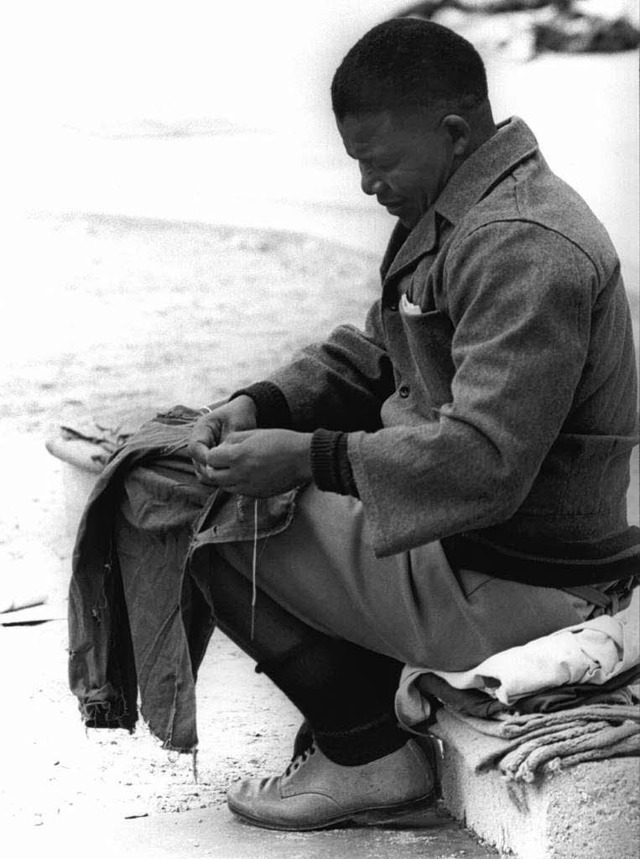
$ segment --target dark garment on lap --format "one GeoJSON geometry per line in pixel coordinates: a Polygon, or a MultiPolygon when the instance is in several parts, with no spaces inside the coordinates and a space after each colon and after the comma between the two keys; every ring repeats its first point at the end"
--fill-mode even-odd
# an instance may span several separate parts
{"type": "MultiPolygon", "coordinates": [[[[211,518],[216,522],[211,527],[232,539],[252,539],[254,518],[241,508],[242,500],[198,483],[185,451],[191,425],[201,413],[180,406],[145,424],[107,464],[90,496],[80,524],[73,557],[73,570],[69,596],[69,682],[87,726],[133,729],[138,719],[137,692],[139,687],[143,717],[168,750],[189,751],[197,746],[195,683],[198,669],[215,625],[206,583],[198,582],[198,565],[190,566],[190,558],[196,549],[193,530],[206,529],[211,518]],[[113,545],[117,510],[125,512],[135,506],[136,518],[144,520],[148,532],[157,534],[157,542],[145,544],[152,556],[137,559],[141,575],[124,582],[113,545]],[[133,470],[144,483],[128,480],[126,498],[122,486],[133,470]]],[[[285,527],[292,516],[292,492],[264,503],[258,529],[259,537],[267,536],[285,527]]],[[[140,548],[125,540],[124,550],[133,556],[140,548]]]]}

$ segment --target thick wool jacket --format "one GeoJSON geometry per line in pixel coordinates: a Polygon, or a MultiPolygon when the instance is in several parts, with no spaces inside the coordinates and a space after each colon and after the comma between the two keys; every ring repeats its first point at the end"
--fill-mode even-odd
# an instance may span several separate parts
{"type": "Polygon", "coordinates": [[[254,391],[263,423],[315,432],[312,449],[314,476],[321,489],[358,494],[366,509],[374,551],[381,556],[403,551],[439,539],[453,559],[472,567],[486,554],[486,564],[507,577],[563,586],[612,580],[630,571],[629,559],[637,553],[638,531],[628,528],[626,509],[630,454],[638,439],[636,371],[631,321],[618,258],[605,229],[579,195],[551,172],[525,122],[513,117],[458,168],[435,203],[410,233],[398,224],[382,266],[382,293],[368,314],[365,331],[342,325],[322,344],[312,346],[254,391]],[[552,564],[567,561],[562,571],[552,564]]]}

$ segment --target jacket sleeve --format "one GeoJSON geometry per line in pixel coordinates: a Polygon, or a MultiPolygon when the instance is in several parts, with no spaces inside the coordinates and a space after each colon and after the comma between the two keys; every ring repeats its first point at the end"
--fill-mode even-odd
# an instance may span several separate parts
{"type": "Polygon", "coordinates": [[[294,357],[291,363],[275,373],[266,380],[272,387],[272,391],[278,389],[288,408],[291,429],[307,432],[320,428],[336,430],[362,430],[369,431],[381,427],[380,414],[381,405],[394,390],[393,370],[384,343],[380,321],[380,301],[373,305],[368,314],[364,332],[349,324],[336,328],[324,342],[306,347],[294,357]]]}
{"type": "MultiPolygon", "coordinates": [[[[503,222],[482,226],[450,248],[444,278],[448,311],[453,324],[452,355],[454,370],[450,400],[440,408],[436,420],[388,427],[374,433],[351,433],[348,438],[348,454],[358,492],[370,522],[375,553],[382,557],[449,535],[496,524],[510,518],[524,501],[570,410],[588,352],[592,295],[597,285],[597,272],[588,257],[568,239],[535,223],[503,222]]],[[[421,361],[428,361],[426,342],[421,361]]]]}

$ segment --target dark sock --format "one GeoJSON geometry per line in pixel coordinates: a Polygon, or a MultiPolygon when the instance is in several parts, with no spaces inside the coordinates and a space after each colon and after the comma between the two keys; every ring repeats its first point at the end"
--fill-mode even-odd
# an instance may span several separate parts
{"type": "Polygon", "coordinates": [[[408,737],[397,725],[394,708],[394,699],[402,667],[397,661],[344,640],[330,637],[304,623],[262,592],[258,591],[253,634],[251,638],[251,584],[212,550],[206,582],[217,625],[242,649],[257,662],[256,670],[263,672],[283,691],[308,720],[316,742],[325,755],[335,762],[347,766],[366,763],[391,753],[406,743],[408,737]]]}
{"type": "Polygon", "coordinates": [[[398,728],[393,705],[402,665],[396,661],[343,640],[331,638],[311,629],[297,647],[277,658],[259,662],[257,670],[265,672],[290,698],[307,718],[318,746],[332,761],[346,765],[357,765],[371,761],[397,750],[407,741],[407,735],[398,728]]]}

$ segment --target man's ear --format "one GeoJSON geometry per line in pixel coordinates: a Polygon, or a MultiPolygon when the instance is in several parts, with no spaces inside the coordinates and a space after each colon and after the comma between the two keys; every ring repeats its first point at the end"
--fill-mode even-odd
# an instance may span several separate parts
{"type": "Polygon", "coordinates": [[[460,156],[464,155],[469,144],[470,134],[470,129],[468,124],[465,119],[456,114],[451,114],[444,117],[441,123],[449,135],[451,142],[454,156],[460,156]]]}

